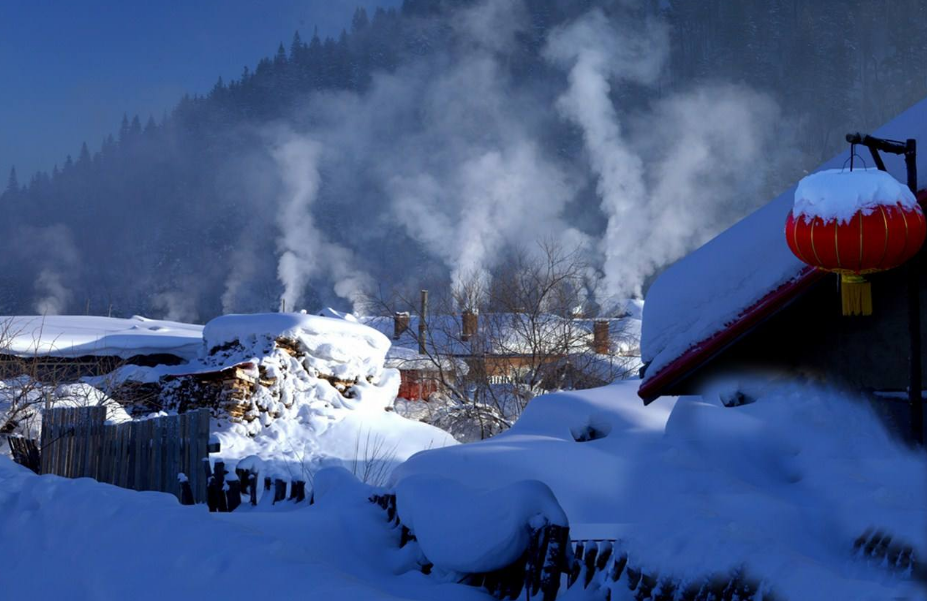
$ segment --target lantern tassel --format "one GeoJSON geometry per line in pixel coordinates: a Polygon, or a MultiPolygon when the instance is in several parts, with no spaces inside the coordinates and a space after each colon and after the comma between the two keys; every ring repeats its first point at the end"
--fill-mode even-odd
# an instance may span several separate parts
{"type": "Polygon", "coordinates": [[[872,312],[871,284],[862,277],[857,275],[841,275],[842,312],[844,316],[870,316],[872,312]]]}

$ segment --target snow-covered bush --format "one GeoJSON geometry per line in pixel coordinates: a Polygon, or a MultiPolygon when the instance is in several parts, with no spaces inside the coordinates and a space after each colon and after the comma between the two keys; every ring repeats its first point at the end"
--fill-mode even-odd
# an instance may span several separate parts
{"type": "MultiPolygon", "coordinates": [[[[97,406],[106,406],[106,421],[119,424],[130,419],[122,405],[99,390],[87,384],[82,383],[51,385],[36,381],[26,375],[12,380],[0,381],[0,435],[15,435],[37,440],[40,436],[42,427],[42,410],[54,408],[67,408],[97,406]]],[[[0,447],[0,454],[7,451],[5,441],[0,447]]]]}

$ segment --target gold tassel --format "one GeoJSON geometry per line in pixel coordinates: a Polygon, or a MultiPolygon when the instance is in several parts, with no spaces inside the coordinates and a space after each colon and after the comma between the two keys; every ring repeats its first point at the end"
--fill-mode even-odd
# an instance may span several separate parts
{"type": "Polygon", "coordinates": [[[861,276],[848,274],[842,274],[841,280],[842,312],[844,316],[868,316],[872,314],[871,284],[861,276]]]}

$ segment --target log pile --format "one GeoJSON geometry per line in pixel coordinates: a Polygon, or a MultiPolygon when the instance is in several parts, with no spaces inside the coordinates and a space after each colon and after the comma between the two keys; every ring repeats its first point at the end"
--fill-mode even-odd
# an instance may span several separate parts
{"type": "Polygon", "coordinates": [[[251,398],[255,391],[257,379],[248,373],[243,366],[236,366],[230,369],[208,373],[166,378],[171,384],[162,388],[161,397],[163,406],[176,406],[179,413],[198,408],[208,408],[214,416],[227,416],[235,420],[247,419],[252,405],[251,398]]]}

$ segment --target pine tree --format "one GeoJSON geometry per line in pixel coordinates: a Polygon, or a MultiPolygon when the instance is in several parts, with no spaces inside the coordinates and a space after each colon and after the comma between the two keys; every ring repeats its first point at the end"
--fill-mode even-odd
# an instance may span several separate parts
{"type": "Polygon", "coordinates": [[[6,189],[6,194],[12,195],[18,193],[20,190],[18,179],[15,166],[13,166],[10,171],[8,182],[6,189]]]}
{"type": "Polygon", "coordinates": [[[290,48],[289,60],[292,62],[300,62],[304,45],[298,30],[294,34],[290,48]]]}
{"type": "Polygon", "coordinates": [[[357,33],[366,29],[369,25],[369,21],[367,13],[364,7],[360,7],[355,10],[352,20],[352,33],[357,33]]]}
{"type": "Polygon", "coordinates": [[[129,121],[125,112],[124,114],[121,123],[118,136],[120,144],[124,142],[127,138],[129,134],[129,121]]]}
{"type": "Polygon", "coordinates": [[[77,166],[81,168],[86,168],[90,166],[91,160],[91,155],[88,147],[86,143],[87,142],[83,142],[80,150],[79,157],[77,162],[77,166]]]}
{"type": "Polygon", "coordinates": [[[138,115],[136,114],[133,118],[130,127],[130,132],[133,136],[137,136],[142,132],[141,123],[138,115]]]}

